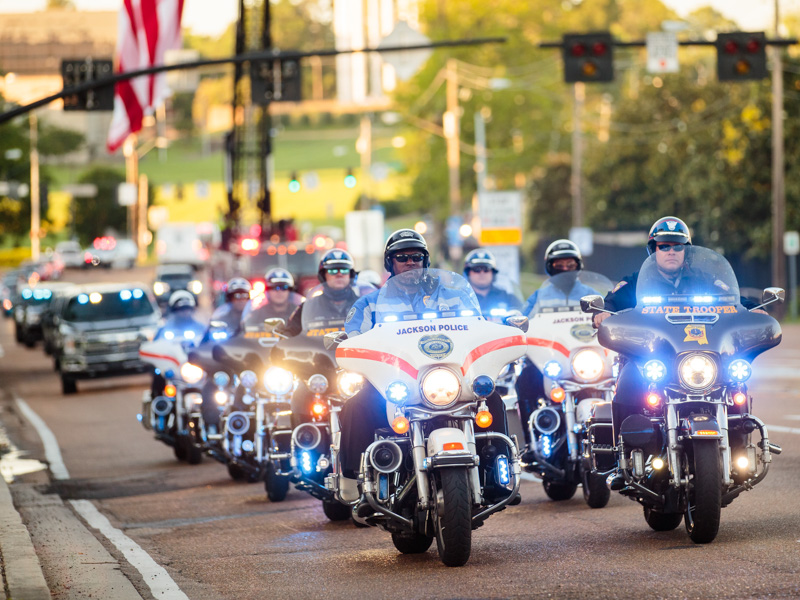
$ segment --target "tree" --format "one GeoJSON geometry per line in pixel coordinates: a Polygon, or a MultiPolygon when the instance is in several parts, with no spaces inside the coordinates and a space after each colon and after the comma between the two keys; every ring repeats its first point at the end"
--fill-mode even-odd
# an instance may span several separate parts
{"type": "Polygon", "coordinates": [[[125,207],[119,205],[117,201],[117,188],[119,184],[125,181],[124,175],[116,169],[101,166],[90,169],[79,178],[79,183],[90,183],[97,186],[98,192],[94,198],[82,198],[73,200],[74,224],[75,232],[78,236],[82,244],[88,244],[90,240],[104,233],[108,230],[125,231],[127,212],[125,207]]]}

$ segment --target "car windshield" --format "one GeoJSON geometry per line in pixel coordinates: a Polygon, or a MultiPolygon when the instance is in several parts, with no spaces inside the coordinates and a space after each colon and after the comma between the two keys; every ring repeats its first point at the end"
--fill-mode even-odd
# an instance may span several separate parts
{"type": "Polygon", "coordinates": [[[580,300],[583,296],[600,294],[604,296],[612,289],[613,285],[611,281],[603,275],[589,271],[582,270],[580,271],[566,271],[555,275],[545,280],[537,292],[535,302],[528,316],[538,313],[562,311],[579,310],[580,300]]]}
{"type": "Polygon", "coordinates": [[[637,306],[680,305],[689,305],[695,307],[738,304],[740,300],[739,286],[733,270],[727,260],[715,251],[699,246],[683,246],[683,252],[666,251],[658,250],[645,260],[639,273],[636,291],[637,306]]]}
{"type": "Polygon", "coordinates": [[[153,314],[155,310],[146,293],[140,287],[109,292],[90,292],[82,293],[70,299],[64,316],[66,320],[76,322],[110,320],[145,316],[153,314]]]}
{"type": "Polygon", "coordinates": [[[464,316],[479,316],[481,312],[477,298],[471,286],[462,276],[451,272],[435,269],[414,269],[390,278],[380,290],[376,305],[376,322],[388,322],[459,317],[464,316]]]}

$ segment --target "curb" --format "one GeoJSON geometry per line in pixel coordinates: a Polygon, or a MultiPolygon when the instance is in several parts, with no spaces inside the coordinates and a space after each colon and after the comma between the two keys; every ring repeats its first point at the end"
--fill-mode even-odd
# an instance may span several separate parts
{"type": "Polygon", "coordinates": [[[2,558],[3,573],[9,600],[51,600],[51,595],[43,574],[41,566],[28,531],[14,505],[9,486],[4,478],[0,475],[0,554],[2,558]]]}

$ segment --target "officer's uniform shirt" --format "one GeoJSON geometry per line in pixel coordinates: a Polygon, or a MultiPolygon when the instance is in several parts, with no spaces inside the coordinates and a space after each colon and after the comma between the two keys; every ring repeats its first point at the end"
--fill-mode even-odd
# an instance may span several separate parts
{"type": "Polygon", "coordinates": [[[475,292],[483,315],[488,315],[492,309],[499,309],[507,311],[520,310],[522,304],[517,297],[503,289],[493,285],[485,296],[475,292]]]}

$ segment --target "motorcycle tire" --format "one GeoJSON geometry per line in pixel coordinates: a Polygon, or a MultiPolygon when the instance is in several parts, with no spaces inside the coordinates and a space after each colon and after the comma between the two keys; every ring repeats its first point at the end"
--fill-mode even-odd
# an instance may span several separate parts
{"type": "Polygon", "coordinates": [[[368,528],[371,526],[364,523],[358,522],[355,518],[351,516],[351,520],[353,524],[356,528],[368,528]]]}
{"type": "Polygon", "coordinates": [[[193,441],[191,436],[185,436],[186,452],[186,462],[191,465],[196,465],[202,463],[203,453],[202,448],[198,447],[193,441]]]}
{"type": "Polygon", "coordinates": [[[247,475],[244,469],[238,465],[230,463],[227,466],[229,475],[233,480],[238,481],[242,481],[246,479],[247,475]]]}
{"type": "Polygon", "coordinates": [[[545,492],[550,499],[556,501],[563,501],[571,499],[577,491],[577,484],[569,483],[560,483],[547,480],[543,480],[543,487],[545,492]]]}
{"type": "Polygon", "coordinates": [[[606,506],[610,498],[610,490],[607,485],[604,478],[590,471],[583,471],[583,496],[586,503],[590,508],[602,508],[606,506]]]}
{"type": "Polygon", "coordinates": [[[653,531],[671,531],[677,528],[680,524],[683,518],[683,513],[665,513],[657,511],[645,505],[644,510],[644,516],[647,523],[653,531]]]}
{"type": "Polygon", "coordinates": [[[187,454],[187,446],[185,440],[185,436],[181,435],[175,435],[175,444],[173,448],[175,457],[181,461],[186,461],[188,457],[187,454]]]}
{"type": "Polygon", "coordinates": [[[420,554],[426,552],[431,546],[433,541],[433,537],[420,534],[408,535],[403,535],[396,533],[392,533],[392,540],[395,547],[401,554],[420,554]]]}
{"type": "Polygon", "coordinates": [[[331,521],[342,521],[350,519],[352,516],[352,509],[348,506],[334,500],[332,501],[325,500],[322,502],[324,515],[331,521]]]}
{"type": "Polygon", "coordinates": [[[270,463],[266,467],[265,482],[265,488],[268,498],[272,502],[279,502],[285,499],[289,489],[289,478],[284,476],[276,475],[274,464],[270,463]]]}
{"type": "Polygon", "coordinates": [[[437,548],[441,560],[445,565],[451,567],[462,566],[468,561],[471,551],[472,515],[470,480],[466,469],[458,468],[446,468],[437,473],[439,488],[437,495],[441,493],[441,498],[437,503],[437,508],[435,512],[437,548]]]}
{"type": "Polygon", "coordinates": [[[77,393],[77,384],[75,379],[63,374],[61,375],[62,391],[63,395],[71,395],[77,393]]]}
{"type": "Polygon", "coordinates": [[[686,530],[693,542],[700,544],[709,543],[714,540],[719,530],[721,510],[722,476],[719,443],[715,440],[693,440],[693,462],[692,477],[687,495],[687,504],[684,519],[686,530]]]}

